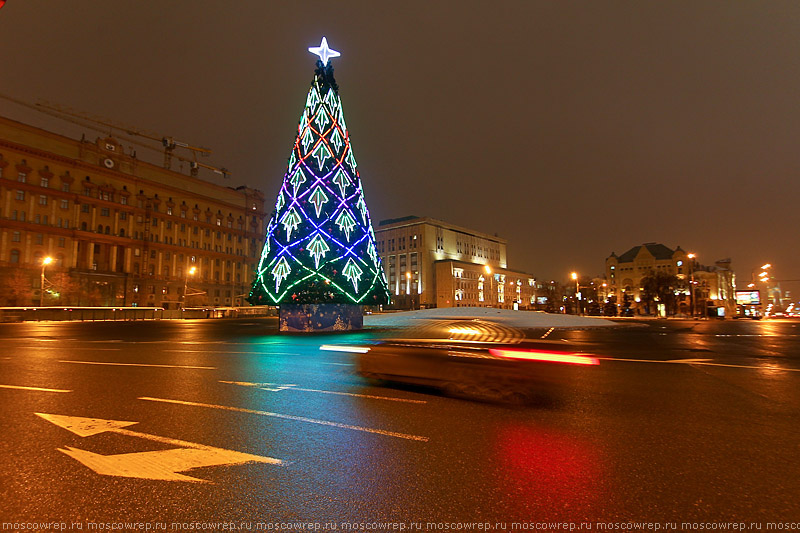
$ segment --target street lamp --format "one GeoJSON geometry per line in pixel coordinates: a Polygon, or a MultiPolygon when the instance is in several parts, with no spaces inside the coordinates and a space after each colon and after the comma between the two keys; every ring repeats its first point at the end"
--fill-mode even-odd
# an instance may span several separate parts
{"type": "Polygon", "coordinates": [[[411,272],[406,272],[405,276],[407,281],[406,292],[406,296],[408,297],[409,301],[409,305],[413,311],[413,300],[411,295],[410,288],[411,279],[412,275],[411,272]]]}
{"type": "Polygon", "coordinates": [[[691,313],[691,317],[694,318],[695,314],[695,299],[694,276],[694,260],[697,255],[693,253],[688,253],[687,258],[691,259],[688,265],[690,272],[690,299],[691,313]]]}
{"type": "Polygon", "coordinates": [[[572,272],[571,274],[571,278],[574,282],[575,280],[576,288],[575,294],[576,308],[576,315],[580,314],[579,291],[579,286],[578,275],[576,272],[572,272]]]}
{"type": "Polygon", "coordinates": [[[47,256],[42,259],[41,279],[40,284],[41,291],[40,289],[40,307],[43,307],[43,303],[45,286],[45,267],[53,261],[52,257],[47,256]]]}
{"type": "Polygon", "coordinates": [[[183,306],[185,309],[186,305],[187,297],[188,283],[188,279],[189,275],[193,275],[196,273],[197,269],[194,265],[192,267],[188,269],[185,278],[183,297],[183,306]]]}
{"type": "MultiPolygon", "coordinates": [[[[484,269],[490,279],[490,293],[494,295],[492,270],[489,265],[485,265],[484,269]]],[[[491,303],[490,301],[490,307],[494,307],[491,303]]],[[[492,299],[496,299],[496,296],[493,296],[492,299]]]]}

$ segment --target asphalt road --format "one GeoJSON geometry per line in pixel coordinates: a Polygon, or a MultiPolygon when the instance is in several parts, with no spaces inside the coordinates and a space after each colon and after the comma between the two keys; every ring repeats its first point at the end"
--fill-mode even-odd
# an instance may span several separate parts
{"type": "Polygon", "coordinates": [[[277,334],[274,319],[247,320],[0,324],[0,458],[0,516],[2,522],[151,523],[236,521],[282,523],[401,522],[405,524],[487,522],[497,526],[548,521],[800,521],[800,321],[628,321],[618,329],[548,332],[547,339],[562,339],[602,358],[600,367],[578,368],[534,405],[516,407],[449,398],[424,389],[377,386],[353,374],[354,354],[318,350],[321,344],[355,344],[372,337],[374,332],[306,336],[277,334]],[[142,479],[176,475],[190,479],[142,479]],[[128,426],[101,420],[136,422],[128,426]]]}

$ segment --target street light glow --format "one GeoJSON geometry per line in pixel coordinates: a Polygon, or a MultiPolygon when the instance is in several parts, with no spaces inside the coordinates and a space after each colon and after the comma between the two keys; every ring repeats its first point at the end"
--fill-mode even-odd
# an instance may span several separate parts
{"type": "Polygon", "coordinates": [[[762,270],[770,268],[772,265],[768,263],[764,265],[761,268],[762,270]]]}
{"type": "Polygon", "coordinates": [[[193,266],[193,267],[190,268],[188,272],[190,275],[194,275],[196,272],[197,268],[193,266]]]}
{"type": "Polygon", "coordinates": [[[571,279],[573,280],[577,280],[578,278],[578,274],[576,272],[572,272],[571,275],[571,279]]]}
{"type": "Polygon", "coordinates": [[[42,258],[42,264],[44,265],[48,265],[52,263],[53,259],[53,258],[49,256],[42,258]]]}

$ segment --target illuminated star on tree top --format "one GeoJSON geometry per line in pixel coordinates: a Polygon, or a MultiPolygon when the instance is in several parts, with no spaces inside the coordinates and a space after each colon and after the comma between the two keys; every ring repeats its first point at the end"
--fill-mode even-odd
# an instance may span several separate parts
{"type": "Polygon", "coordinates": [[[326,37],[322,37],[321,43],[319,47],[309,47],[308,51],[319,56],[321,61],[323,65],[327,65],[330,58],[339,57],[341,54],[337,51],[329,48],[326,37]]]}

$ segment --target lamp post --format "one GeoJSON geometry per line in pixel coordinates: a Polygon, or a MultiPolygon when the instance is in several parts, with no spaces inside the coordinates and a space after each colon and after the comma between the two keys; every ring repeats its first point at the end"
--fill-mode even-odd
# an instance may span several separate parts
{"type": "Polygon", "coordinates": [[[580,314],[579,291],[579,286],[578,275],[576,272],[572,272],[571,275],[572,280],[575,281],[576,287],[575,295],[576,307],[576,315],[580,314]]]}
{"type": "MultiPolygon", "coordinates": [[[[769,263],[762,265],[760,274],[759,275],[759,281],[764,283],[765,289],[765,300],[769,301],[772,296],[769,283],[770,277],[768,270],[773,266],[769,263]]],[[[772,302],[768,305],[773,306],[774,302],[772,302]]],[[[768,312],[770,311],[771,307],[767,307],[768,312]]]]}
{"type": "Polygon", "coordinates": [[[695,299],[694,276],[694,261],[696,254],[690,252],[687,256],[690,260],[688,265],[690,273],[690,299],[691,317],[694,318],[695,314],[695,299]]]}
{"type": "Polygon", "coordinates": [[[52,257],[47,256],[42,259],[42,264],[40,286],[40,307],[43,307],[43,303],[45,287],[44,285],[45,281],[45,267],[52,262],[52,257]]]}
{"type": "Polygon", "coordinates": [[[407,283],[406,290],[406,296],[408,297],[409,303],[410,308],[413,310],[413,297],[411,296],[410,287],[411,279],[412,275],[411,272],[406,272],[406,285],[407,283]]]}
{"type": "Polygon", "coordinates": [[[186,306],[187,297],[188,283],[188,279],[189,275],[194,275],[196,272],[197,268],[193,265],[192,267],[188,269],[185,278],[184,288],[183,295],[183,308],[187,307],[186,306]]]}
{"type": "MultiPolygon", "coordinates": [[[[494,295],[492,270],[489,265],[485,265],[484,269],[490,279],[490,288],[491,286],[490,293],[494,295]]],[[[494,307],[491,302],[490,303],[490,307],[494,307]]],[[[493,296],[492,299],[496,299],[496,296],[493,296]]]]}

